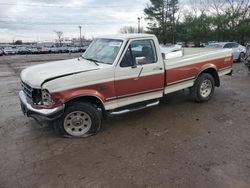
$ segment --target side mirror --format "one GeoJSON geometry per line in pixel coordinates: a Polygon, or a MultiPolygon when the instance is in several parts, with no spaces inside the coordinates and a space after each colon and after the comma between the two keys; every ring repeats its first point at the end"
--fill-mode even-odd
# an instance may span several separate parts
{"type": "Polygon", "coordinates": [[[144,57],[136,57],[135,60],[136,65],[140,65],[147,64],[146,57],[142,56],[144,57]]]}

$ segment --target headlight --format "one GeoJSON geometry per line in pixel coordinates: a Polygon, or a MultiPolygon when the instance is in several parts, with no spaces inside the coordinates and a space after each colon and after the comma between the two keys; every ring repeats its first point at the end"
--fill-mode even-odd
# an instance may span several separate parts
{"type": "Polygon", "coordinates": [[[46,89],[42,89],[42,104],[45,105],[51,105],[53,102],[52,98],[48,90],[46,89]]]}

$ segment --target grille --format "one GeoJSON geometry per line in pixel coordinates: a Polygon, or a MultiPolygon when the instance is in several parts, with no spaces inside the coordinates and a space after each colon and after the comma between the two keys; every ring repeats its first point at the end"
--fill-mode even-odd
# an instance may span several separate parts
{"type": "Polygon", "coordinates": [[[31,87],[27,84],[22,81],[21,83],[22,87],[22,89],[26,95],[30,98],[32,98],[32,94],[33,90],[32,87],[31,87]]]}

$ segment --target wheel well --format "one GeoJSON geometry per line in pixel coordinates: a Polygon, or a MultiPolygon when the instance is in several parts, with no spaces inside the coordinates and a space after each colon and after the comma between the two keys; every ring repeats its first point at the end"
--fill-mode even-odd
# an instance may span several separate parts
{"type": "Polygon", "coordinates": [[[82,97],[77,97],[66,102],[66,106],[71,103],[76,102],[86,102],[96,105],[97,108],[101,108],[103,110],[105,109],[103,104],[101,100],[99,98],[92,96],[80,96],[82,97]]]}
{"type": "Polygon", "coordinates": [[[199,74],[201,75],[203,73],[207,73],[213,76],[213,77],[215,81],[215,86],[218,87],[220,86],[220,79],[217,72],[214,68],[209,68],[207,69],[206,69],[199,74]]]}

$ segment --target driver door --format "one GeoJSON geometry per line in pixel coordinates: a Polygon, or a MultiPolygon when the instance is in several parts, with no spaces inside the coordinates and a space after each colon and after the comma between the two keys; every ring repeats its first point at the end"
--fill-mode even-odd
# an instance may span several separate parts
{"type": "Polygon", "coordinates": [[[143,39],[141,40],[131,40],[127,46],[122,58],[119,64],[117,65],[115,73],[115,91],[117,99],[117,106],[119,107],[139,102],[162,97],[163,96],[164,82],[164,68],[163,63],[159,61],[155,47],[154,41],[151,39],[143,39]],[[135,63],[141,61],[141,65],[135,63]],[[142,64],[142,60],[144,60],[142,64]]]}

